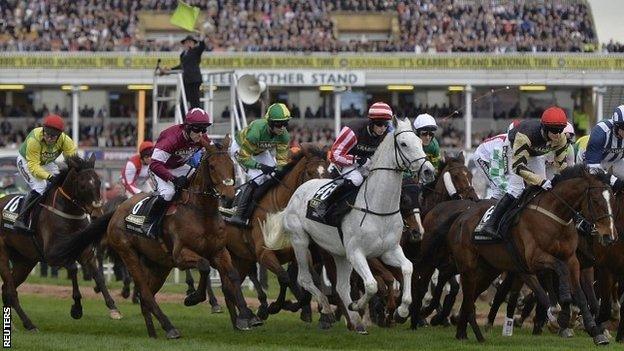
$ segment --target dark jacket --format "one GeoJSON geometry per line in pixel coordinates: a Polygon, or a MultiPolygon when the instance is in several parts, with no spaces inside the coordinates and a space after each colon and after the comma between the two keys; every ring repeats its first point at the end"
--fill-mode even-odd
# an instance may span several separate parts
{"type": "Polygon", "coordinates": [[[200,40],[199,44],[192,49],[183,51],[180,55],[180,65],[171,68],[175,70],[182,69],[183,71],[183,80],[184,84],[193,83],[201,83],[202,81],[201,73],[200,68],[201,56],[206,47],[204,41],[200,40]]]}

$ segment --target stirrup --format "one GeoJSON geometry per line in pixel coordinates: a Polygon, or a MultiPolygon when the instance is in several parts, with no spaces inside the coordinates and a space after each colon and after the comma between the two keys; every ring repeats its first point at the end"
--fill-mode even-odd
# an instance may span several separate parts
{"type": "Polygon", "coordinates": [[[231,217],[235,215],[237,211],[237,206],[236,206],[229,208],[219,206],[218,209],[220,213],[227,216],[227,217],[231,217]]]}

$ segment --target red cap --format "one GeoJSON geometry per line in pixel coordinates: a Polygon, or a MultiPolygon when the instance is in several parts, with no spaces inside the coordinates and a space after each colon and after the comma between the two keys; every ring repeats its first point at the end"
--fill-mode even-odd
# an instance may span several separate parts
{"type": "Polygon", "coordinates": [[[59,116],[55,114],[51,114],[51,115],[46,116],[43,121],[43,126],[56,129],[56,130],[63,131],[64,129],[64,123],[63,119],[59,116]]]}
{"type": "Polygon", "coordinates": [[[568,121],[565,112],[561,108],[557,107],[550,107],[544,111],[541,118],[541,123],[546,126],[559,126],[563,128],[567,125],[568,121]]]}

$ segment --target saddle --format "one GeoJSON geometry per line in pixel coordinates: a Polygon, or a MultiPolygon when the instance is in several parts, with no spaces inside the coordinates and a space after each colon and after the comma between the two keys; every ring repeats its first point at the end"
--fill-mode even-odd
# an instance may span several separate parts
{"type": "Polygon", "coordinates": [[[357,196],[359,188],[357,187],[345,192],[340,191],[345,180],[342,177],[331,181],[317,190],[312,199],[308,201],[306,217],[311,220],[334,227],[339,227],[343,219],[351,210],[357,196]],[[323,212],[319,206],[331,197],[333,197],[333,201],[327,205],[327,209],[323,212]],[[333,192],[339,192],[336,194],[333,192]]]}
{"type": "Polygon", "coordinates": [[[481,244],[494,243],[499,243],[503,241],[510,241],[509,235],[510,229],[518,223],[518,219],[520,214],[533,198],[539,194],[543,189],[538,186],[530,186],[525,188],[525,189],[519,198],[511,205],[509,210],[502,216],[498,230],[502,239],[491,237],[481,231],[481,230],[489,218],[491,213],[494,209],[495,205],[490,207],[484,214],[474,231],[472,239],[473,243],[481,244]]]}
{"type": "Polygon", "coordinates": [[[173,212],[175,206],[169,206],[166,212],[156,218],[152,215],[152,210],[158,198],[158,193],[153,195],[150,195],[137,202],[132,209],[130,214],[127,215],[124,220],[126,230],[131,233],[137,235],[152,239],[159,237],[162,233],[162,217],[173,212]],[[151,229],[153,236],[149,235],[150,233],[146,232],[144,228],[148,228],[150,223],[153,223],[157,226],[151,229]]]}

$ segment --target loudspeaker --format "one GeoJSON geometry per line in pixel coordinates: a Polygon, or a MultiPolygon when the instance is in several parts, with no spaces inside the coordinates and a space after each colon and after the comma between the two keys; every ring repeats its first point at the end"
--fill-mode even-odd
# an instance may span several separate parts
{"type": "Polygon", "coordinates": [[[258,101],[262,93],[266,88],[265,82],[261,82],[256,79],[253,75],[245,74],[238,79],[237,86],[237,90],[240,100],[244,103],[249,105],[253,104],[258,101]]]}

